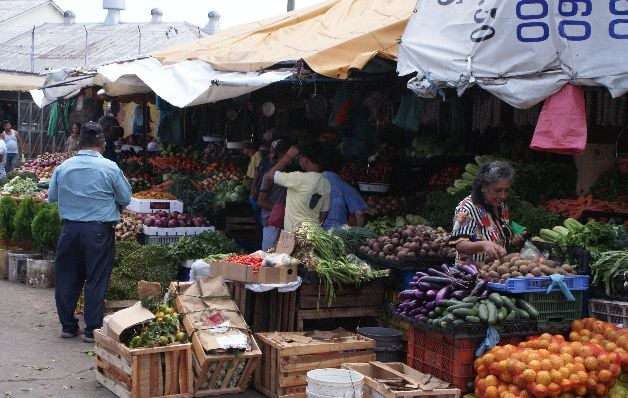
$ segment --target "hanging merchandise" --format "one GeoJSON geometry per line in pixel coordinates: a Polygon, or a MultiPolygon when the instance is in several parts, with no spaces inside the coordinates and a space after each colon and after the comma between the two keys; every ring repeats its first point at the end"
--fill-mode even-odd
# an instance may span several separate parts
{"type": "Polygon", "coordinates": [[[545,100],[530,146],[534,150],[544,151],[570,155],[579,154],[584,150],[587,140],[587,130],[583,89],[578,86],[567,84],[552,96],[545,100]]]}
{"type": "Polygon", "coordinates": [[[326,116],[327,112],[327,102],[326,98],[318,93],[317,86],[316,82],[314,82],[314,91],[310,97],[305,100],[305,109],[306,107],[305,117],[310,120],[324,120],[326,116]]]}
{"type": "Polygon", "coordinates": [[[363,100],[363,104],[368,107],[374,120],[376,131],[379,133],[383,132],[385,126],[389,124],[393,118],[394,112],[393,105],[389,98],[380,92],[376,91],[363,100]]]}
{"type": "Polygon", "coordinates": [[[343,155],[359,159],[364,159],[376,152],[377,141],[375,132],[369,123],[370,114],[367,108],[359,102],[355,101],[350,109],[347,120],[339,129],[339,133],[343,140],[343,155]]]}
{"type": "Polygon", "coordinates": [[[407,131],[414,132],[418,131],[422,115],[423,115],[423,100],[422,100],[410,92],[405,92],[402,96],[400,105],[393,120],[393,124],[407,131]]]}

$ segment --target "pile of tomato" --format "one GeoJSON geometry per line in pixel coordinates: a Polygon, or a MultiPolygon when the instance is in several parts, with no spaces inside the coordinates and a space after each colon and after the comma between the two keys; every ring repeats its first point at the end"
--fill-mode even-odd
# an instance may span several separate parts
{"type": "Polygon", "coordinates": [[[227,258],[223,261],[252,267],[254,273],[259,271],[259,269],[262,265],[263,259],[259,256],[248,254],[243,255],[234,255],[227,258]]]}
{"type": "Polygon", "coordinates": [[[475,384],[475,393],[477,398],[539,398],[552,397],[569,398],[591,396],[606,397],[622,371],[622,355],[626,354],[625,348],[617,349],[626,345],[627,330],[623,331],[609,324],[593,320],[591,326],[595,332],[589,342],[574,341],[570,342],[560,335],[544,334],[537,338],[533,338],[516,346],[508,345],[495,347],[474,362],[474,367],[477,373],[475,384]],[[599,345],[605,336],[610,340],[612,338],[619,342],[605,346],[599,345]]]}

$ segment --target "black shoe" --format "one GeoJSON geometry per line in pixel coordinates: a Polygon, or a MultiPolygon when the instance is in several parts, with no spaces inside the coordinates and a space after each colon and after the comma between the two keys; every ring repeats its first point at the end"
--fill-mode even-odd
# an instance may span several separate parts
{"type": "Polygon", "coordinates": [[[60,335],[61,338],[73,338],[83,333],[84,332],[80,329],[76,329],[75,331],[70,332],[66,332],[62,331],[60,335]]]}
{"type": "Polygon", "coordinates": [[[87,343],[94,343],[95,341],[94,337],[93,336],[89,336],[85,335],[83,338],[83,341],[87,343]]]}

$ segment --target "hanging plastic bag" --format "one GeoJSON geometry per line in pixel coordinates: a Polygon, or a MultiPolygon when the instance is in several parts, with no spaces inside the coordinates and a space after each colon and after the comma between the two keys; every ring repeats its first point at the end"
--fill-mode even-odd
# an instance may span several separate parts
{"type": "Polygon", "coordinates": [[[520,256],[522,259],[529,260],[534,260],[540,257],[544,257],[540,250],[531,242],[527,240],[526,240],[520,252],[520,256]]]}
{"type": "Polygon", "coordinates": [[[531,149],[570,155],[577,155],[584,151],[587,140],[587,130],[584,95],[582,87],[566,84],[562,89],[545,100],[530,146],[531,149]]]}

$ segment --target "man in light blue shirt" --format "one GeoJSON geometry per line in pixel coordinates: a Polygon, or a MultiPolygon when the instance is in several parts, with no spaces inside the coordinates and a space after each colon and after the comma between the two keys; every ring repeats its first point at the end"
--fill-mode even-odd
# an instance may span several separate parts
{"type": "Polygon", "coordinates": [[[55,262],[55,297],[58,315],[62,326],[61,338],[70,338],[79,335],[78,320],[73,316],[81,291],[84,285],[85,312],[85,327],[83,341],[93,342],[93,330],[102,327],[102,321],[104,298],[109,281],[115,255],[115,239],[114,228],[120,217],[120,209],[129,204],[131,197],[131,187],[121,171],[116,164],[102,156],[105,146],[105,136],[99,123],[89,122],[82,125],[79,138],[79,151],[77,155],[65,161],[55,169],[51,178],[48,195],[49,202],[58,204],[60,217],[63,221],[63,228],[57,246],[55,262]]]}
{"type": "Polygon", "coordinates": [[[356,220],[356,226],[361,227],[365,225],[365,216],[363,211],[367,209],[368,206],[357,190],[350,185],[343,181],[341,177],[337,174],[342,164],[342,157],[339,151],[334,148],[328,147],[325,151],[324,159],[322,163],[323,170],[322,174],[328,181],[331,187],[329,212],[322,226],[324,230],[329,230],[334,227],[338,227],[347,224],[348,220],[348,215],[353,214],[356,220]]]}

